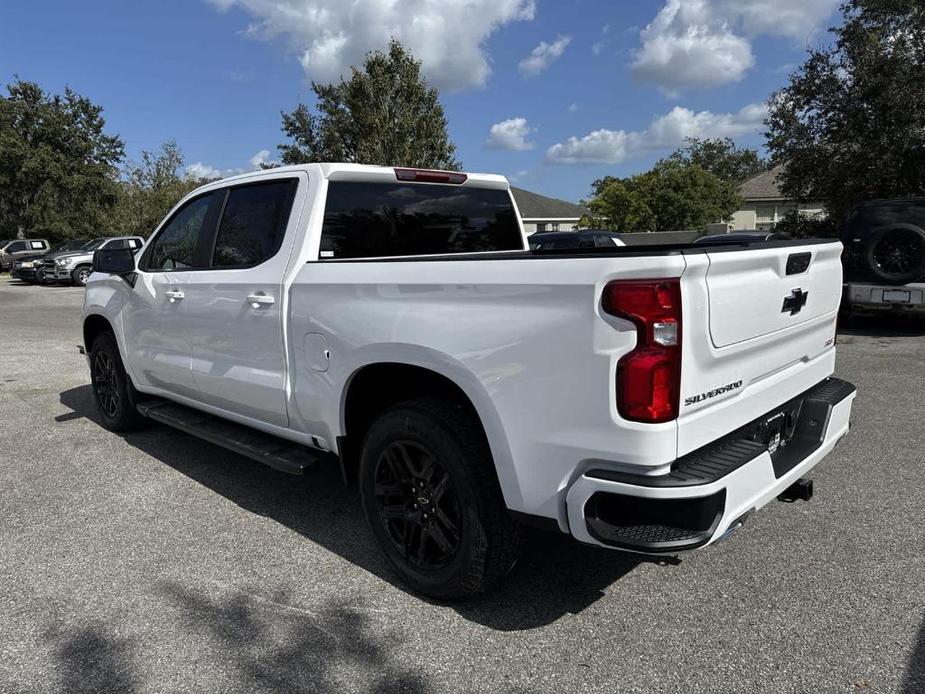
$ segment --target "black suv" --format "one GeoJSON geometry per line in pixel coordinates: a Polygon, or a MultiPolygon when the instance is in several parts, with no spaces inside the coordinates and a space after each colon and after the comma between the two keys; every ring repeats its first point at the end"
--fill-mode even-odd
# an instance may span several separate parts
{"type": "Polygon", "coordinates": [[[873,200],[860,204],[852,212],[840,230],[840,238],[845,248],[843,255],[846,278],[848,282],[875,282],[888,285],[904,285],[925,281],[925,198],[903,198],[905,199],[873,200]]]}

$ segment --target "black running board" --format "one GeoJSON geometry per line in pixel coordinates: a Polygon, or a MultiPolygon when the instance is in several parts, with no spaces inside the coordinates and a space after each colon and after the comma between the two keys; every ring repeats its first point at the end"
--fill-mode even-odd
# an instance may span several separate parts
{"type": "Polygon", "coordinates": [[[299,475],[319,463],[321,455],[304,446],[172,402],[158,398],[144,401],[136,405],[140,414],[196,437],[257,461],[282,472],[299,475]]]}

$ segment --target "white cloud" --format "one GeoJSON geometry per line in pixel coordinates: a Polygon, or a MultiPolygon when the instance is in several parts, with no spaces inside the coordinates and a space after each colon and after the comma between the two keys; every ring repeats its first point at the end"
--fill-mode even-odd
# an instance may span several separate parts
{"type": "Polygon", "coordinates": [[[718,10],[722,13],[728,13],[737,18],[746,34],[756,36],[764,34],[783,36],[799,40],[805,40],[826,20],[839,5],[840,0],[749,0],[745,2],[738,0],[717,0],[718,10]]]}
{"type": "Polygon", "coordinates": [[[192,179],[218,179],[232,174],[201,162],[196,162],[187,166],[185,170],[186,177],[192,179]]]}
{"type": "Polygon", "coordinates": [[[548,66],[562,55],[571,41],[571,36],[565,36],[559,35],[551,44],[543,41],[532,50],[530,54],[519,63],[519,68],[522,74],[526,76],[536,76],[545,70],[548,66]]]}
{"type": "Polygon", "coordinates": [[[585,163],[608,163],[612,164],[620,162],[627,158],[627,144],[628,134],[622,130],[615,131],[604,129],[600,129],[592,132],[580,138],[573,136],[563,143],[558,143],[552,146],[547,150],[546,159],[551,162],[572,164],[585,163]]]}
{"type": "Polygon", "coordinates": [[[564,142],[555,144],[547,150],[546,158],[549,162],[571,164],[596,163],[616,164],[655,150],[663,150],[677,147],[687,138],[734,138],[753,133],[760,129],[767,114],[767,107],[762,104],[751,104],[734,113],[724,113],[716,114],[709,111],[696,112],[679,106],[674,108],[668,113],[654,119],[644,131],[634,131],[599,129],[579,138],[573,136],[564,142]]]}
{"type": "Polygon", "coordinates": [[[246,29],[246,34],[268,40],[281,38],[298,53],[301,65],[310,78],[325,82],[334,81],[347,74],[351,65],[360,65],[368,51],[386,49],[390,36],[398,39],[420,60],[426,77],[438,88],[457,89],[483,85],[491,71],[484,45],[488,38],[500,28],[515,21],[532,20],[535,13],[535,0],[417,0],[413,3],[389,0],[207,0],[221,11],[237,6],[254,17],[254,22],[246,29]]]}
{"type": "Polygon", "coordinates": [[[278,164],[278,161],[270,159],[270,150],[263,149],[254,154],[249,161],[252,170],[262,170],[263,165],[274,164],[278,164]]]}
{"type": "Polygon", "coordinates": [[[247,168],[242,167],[221,169],[199,161],[193,163],[186,166],[185,171],[185,177],[192,179],[215,179],[224,178],[252,171],[260,170],[262,164],[276,164],[280,162],[270,159],[270,150],[263,149],[255,153],[248,161],[249,167],[247,168]]]}
{"type": "Polygon", "coordinates": [[[634,57],[632,70],[637,79],[654,82],[670,94],[686,88],[704,88],[742,80],[755,61],[750,39],[760,35],[774,35],[798,39],[810,36],[817,24],[831,15],[840,0],[678,0],[667,0],[650,24],[640,32],[641,44],[634,57]]]}
{"type": "Polygon", "coordinates": [[[568,108],[568,111],[573,113],[578,111],[579,110],[579,106],[577,102],[572,102],[568,108]]]}
{"type": "Polygon", "coordinates": [[[527,136],[535,130],[529,126],[526,118],[518,117],[502,121],[491,126],[488,138],[485,143],[487,147],[492,148],[519,151],[531,150],[534,145],[526,140],[527,136]]]}
{"type": "Polygon", "coordinates": [[[601,36],[605,37],[598,41],[593,44],[591,48],[593,54],[597,56],[603,51],[607,44],[606,38],[610,31],[610,25],[604,25],[601,30],[601,36]]]}

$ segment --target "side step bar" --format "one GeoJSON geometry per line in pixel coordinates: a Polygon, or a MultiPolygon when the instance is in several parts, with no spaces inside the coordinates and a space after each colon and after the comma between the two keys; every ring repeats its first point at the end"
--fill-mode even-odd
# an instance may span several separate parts
{"type": "Polygon", "coordinates": [[[282,472],[299,475],[320,462],[321,455],[306,447],[166,400],[157,398],[140,402],[136,408],[141,415],[169,426],[257,461],[282,472]]]}

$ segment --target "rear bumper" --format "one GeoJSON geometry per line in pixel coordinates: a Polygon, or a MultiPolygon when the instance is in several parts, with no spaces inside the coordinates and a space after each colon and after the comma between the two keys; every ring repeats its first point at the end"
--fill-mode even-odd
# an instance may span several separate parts
{"type": "Polygon", "coordinates": [[[678,460],[666,475],[648,476],[603,469],[589,469],[570,486],[565,502],[571,534],[580,542],[644,553],[682,552],[713,543],[738,526],[744,517],[774,499],[823,459],[849,430],[850,411],[855,394],[854,385],[831,377],[788,402],[720,440],[678,460]],[[767,443],[758,442],[771,438],[783,421],[791,437],[771,454],[767,443]]]}
{"type": "Polygon", "coordinates": [[[916,283],[900,286],[891,286],[875,284],[849,282],[843,286],[843,302],[852,308],[873,311],[880,311],[925,312],[925,283],[916,283]]]}

